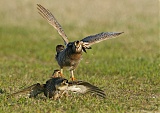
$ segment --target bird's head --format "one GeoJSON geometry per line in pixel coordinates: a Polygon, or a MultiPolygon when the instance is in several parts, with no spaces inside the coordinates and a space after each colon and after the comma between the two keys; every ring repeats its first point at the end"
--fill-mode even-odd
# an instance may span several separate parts
{"type": "Polygon", "coordinates": [[[64,50],[64,46],[62,45],[57,45],[56,48],[56,52],[58,53],[64,50]]]}
{"type": "Polygon", "coordinates": [[[63,76],[59,69],[58,69],[54,70],[54,71],[51,78],[63,77],[61,76],[63,76]]]}
{"type": "Polygon", "coordinates": [[[55,84],[56,89],[62,91],[62,90],[66,90],[68,87],[68,80],[66,79],[62,79],[58,81],[57,80],[56,86],[55,84]]]}
{"type": "Polygon", "coordinates": [[[67,44],[67,48],[70,52],[75,53],[81,53],[83,49],[83,41],[73,41],[75,42],[71,42],[67,44]]]}
{"type": "Polygon", "coordinates": [[[81,41],[75,41],[73,47],[72,48],[75,52],[79,53],[77,52],[82,52],[82,46],[83,42],[81,41]]]}

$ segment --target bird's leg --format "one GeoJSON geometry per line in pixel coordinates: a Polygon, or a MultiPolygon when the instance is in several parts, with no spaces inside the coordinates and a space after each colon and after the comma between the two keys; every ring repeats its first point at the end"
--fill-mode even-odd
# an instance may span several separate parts
{"type": "Polygon", "coordinates": [[[63,78],[64,78],[63,71],[62,67],[61,70],[59,72],[59,76],[63,78]]]}
{"type": "Polygon", "coordinates": [[[60,97],[60,92],[59,91],[55,91],[55,92],[52,98],[55,100],[59,99],[58,100],[61,98],[60,97]]]}
{"type": "Polygon", "coordinates": [[[60,71],[60,77],[64,78],[64,76],[60,71]]]}
{"type": "Polygon", "coordinates": [[[61,74],[63,74],[63,68],[60,69],[61,74]]]}
{"type": "Polygon", "coordinates": [[[63,97],[64,94],[67,98],[68,94],[68,92],[69,91],[65,90],[61,93],[61,97],[63,97]]]}
{"type": "Polygon", "coordinates": [[[73,70],[70,70],[71,74],[71,77],[70,77],[72,81],[75,81],[76,80],[74,76],[73,70]]]}
{"type": "Polygon", "coordinates": [[[64,77],[63,72],[63,68],[61,68],[60,71],[60,75],[63,79],[64,77]]]}

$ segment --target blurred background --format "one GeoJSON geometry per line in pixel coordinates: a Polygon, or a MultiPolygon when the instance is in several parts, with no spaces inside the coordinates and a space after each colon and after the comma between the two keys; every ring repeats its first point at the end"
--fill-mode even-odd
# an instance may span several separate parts
{"type": "MultiPolygon", "coordinates": [[[[83,32],[83,35],[97,32],[106,31],[124,31],[127,36],[129,33],[131,37],[132,33],[134,34],[143,35],[153,31],[158,32],[158,29],[155,28],[158,27],[158,0],[153,1],[147,0],[142,0],[140,1],[136,0],[132,1],[128,0],[120,1],[112,0],[100,0],[102,1],[94,0],[87,0],[89,1],[81,0],[80,1],[68,0],[70,1],[64,0],[59,1],[55,0],[22,0],[24,1],[16,0],[12,1],[6,0],[2,0],[0,3],[1,5],[0,10],[1,16],[0,14],[1,24],[0,22],[1,27],[15,26],[19,27],[37,29],[52,30],[52,28],[48,28],[48,24],[43,20],[37,12],[36,5],[38,3],[49,9],[55,16],[64,28],[67,33],[72,40],[72,35],[75,32],[83,32]],[[68,30],[68,26],[73,28],[74,32],[73,31],[68,30]]],[[[82,38],[78,34],[78,36],[74,38],[82,38]]],[[[158,36],[156,32],[153,37],[158,36]]]]}
{"type": "MultiPolygon", "coordinates": [[[[133,109],[144,110],[158,110],[158,100],[160,96],[160,86],[159,88],[160,78],[160,22],[158,0],[0,0],[0,92],[12,93],[38,82],[43,83],[50,77],[54,69],[60,68],[54,58],[55,54],[55,46],[58,44],[63,44],[63,42],[57,31],[44,20],[38,13],[37,6],[36,4],[40,4],[51,11],[62,26],[70,41],[78,40],[90,35],[96,34],[102,32],[125,32],[117,38],[99,43],[92,46],[93,49],[87,51],[87,54],[83,53],[83,59],[75,72],[75,77],[78,79],[87,81],[104,89],[107,95],[107,99],[103,102],[97,99],[88,96],[85,98],[74,98],[77,100],[66,100],[70,102],[64,102],[63,106],[52,101],[46,103],[43,99],[29,100],[21,99],[17,106],[17,100],[11,103],[12,107],[5,103],[6,97],[0,98],[2,108],[5,112],[17,110],[17,112],[31,112],[40,110],[43,112],[53,111],[58,108],[60,112],[67,110],[70,112],[81,110],[83,113],[87,110],[95,112],[100,109],[102,113],[108,110],[122,113],[128,110],[133,111],[133,109]],[[28,109],[29,105],[33,109],[28,109]],[[100,103],[95,105],[96,102],[100,103]]],[[[65,77],[69,79],[69,72],[65,70],[65,77]]]]}

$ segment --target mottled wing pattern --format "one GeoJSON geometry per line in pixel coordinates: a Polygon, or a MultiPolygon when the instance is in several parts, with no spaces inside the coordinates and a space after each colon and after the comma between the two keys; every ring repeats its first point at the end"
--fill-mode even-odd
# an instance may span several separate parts
{"type": "Polygon", "coordinates": [[[56,90],[55,83],[58,78],[57,76],[57,78],[53,78],[47,81],[46,82],[44,91],[44,95],[47,97],[52,98],[56,90]]]}
{"type": "Polygon", "coordinates": [[[91,84],[87,82],[81,81],[71,81],[73,82],[69,82],[69,85],[67,90],[69,90],[69,91],[83,94],[88,93],[92,93],[101,97],[105,98],[106,96],[106,95],[103,90],[99,89],[98,87],[91,84]]]}
{"type": "Polygon", "coordinates": [[[54,95],[55,96],[57,91],[61,91],[66,90],[66,84],[63,83],[68,79],[65,79],[61,77],[55,77],[57,78],[53,78],[47,81],[45,85],[44,95],[47,97],[52,98],[53,97],[54,99],[54,95]]]}
{"type": "Polygon", "coordinates": [[[105,40],[109,39],[114,38],[119,35],[125,32],[103,32],[95,35],[93,35],[89,36],[81,40],[82,41],[90,44],[89,45],[89,46],[94,45],[92,44],[98,43],[105,40]]]}
{"type": "Polygon", "coordinates": [[[37,97],[36,96],[44,91],[44,86],[38,83],[36,84],[34,84],[22,90],[17,92],[10,95],[8,96],[11,97],[24,97],[22,96],[31,98],[33,97],[37,97]]]}
{"type": "Polygon", "coordinates": [[[68,40],[67,36],[61,26],[56,19],[52,13],[47,9],[42,6],[43,5],[37,4],[38,7],[36,8],[40,11],[38,13],[45,19],[47,20],[49,24],[53,26],[58,32],[64,41],[65,45],[67,45],[69,41],[68,40]]]}

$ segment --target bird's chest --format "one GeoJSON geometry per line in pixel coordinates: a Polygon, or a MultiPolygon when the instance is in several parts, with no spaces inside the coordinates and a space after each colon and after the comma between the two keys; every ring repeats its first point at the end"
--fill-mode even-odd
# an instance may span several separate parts
{"type": "Polygon", "coordinates": [[[77,53],[69,55],[69,59],[72,60],[80,60],[82,56],[82,53],[77,53]]]}
{"type": "Polygon", "coordinates": [[[64,52],[64,51],[60,53],[56,59],[57,60],[59,65],[62,67],[63,67],[70,66],[68,67],[73,66],[74,67],[78,65],[82,57],[82,52],[80,53],[74,53],[64,52]]]}
{"type": "Polygon", "coordinates": [[[68,66],[77,66],[79,63],[82,57],[82,56],[81,52],[80,54],[75,53],[77,54],[72,54],[67,57],[66,57],[65,61],[65,65],[68,66]]]}

